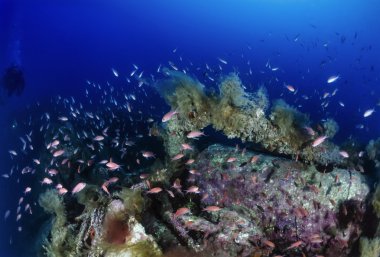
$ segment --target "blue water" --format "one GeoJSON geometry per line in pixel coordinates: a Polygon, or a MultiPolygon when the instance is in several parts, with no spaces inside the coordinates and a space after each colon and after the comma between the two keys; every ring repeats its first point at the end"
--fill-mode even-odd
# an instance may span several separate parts
{"type": "MultiPolygon", "coordinates": [[[[261,83],[267,87],[270,99],[283,98],[290,104],[296,106],[303,112],[310,113],[312,120],[316,121],[327,118],[334,118],[338,123],[341,129],[334,139],[339,143],[352,136],[365,144],[369,139],[380,137],[380,83],[379,79],[380,73],[380,4],[377,0],[357,1],[322,0],[318,1],[294,0],[244,0],[230,1],[226,0],[142,1],[102,1],[0,0],[0,72],[12,63],[22,66],[26,81],[25,91],[21,96],[8,98],[0,108],[0,123],[2,130],[0,134],[0,172],[7,171],[11,166],[8,152],[16,143],[20,144],[18,137],[21,132],[18,128],[11,129],[15,119],[19,122],[28,117],[28,107],[37,101],[48,104],[51,98],[57,95],[65,97],[72,96],[82,100],[87,80],[102,83],[109,81],[117,89],[126,85],[113,76],[111,68],[116,69],[122,78],[128,76],[133,69],[132,64],[136,64],[147,74],[155,74],[159,64],[167,66],[169,60],[182,69],[186,68],[207,86],[212,87],[215,83],[202,76],[206,69],[206,63],[212,68],[223,67],[222,75],[236,70],[248,89],[254,91],[261,83]],[[321,106],[321,98],[325,92],[331,93],[338,88],[336,95],[329,98],[329,105],[325,110],[321,106]],[[327,84],[327,77],[339,74],[340,78],[335,83],[327,84]],[[298,91],[293,95],[284,87],[284,83],[293,85],[298,91]],[[363,112],[375,107],[373,115],[365,119],[363,112]],[[217,58],[228,60],[228,65],[220,64],[217,58]],[[280,69],[273,71],[266,67],[267,63],[280,69]],[[310,99],[304,100],[301,95],[307,95],[310,99]],[[344,103],[345,107],[339,106],[339,101],[344,103]],[[362,123],[363,129],[357,128],[362,123]]],[[[0,220],[6,209],[16,206],[23,187],[0,178],[0,220]]],[[[10,236],[18,238],[14,221],[5,223],[1,222],[1,256],[18,256],[8,244],[10,236]]],[[[160,105],[159,113],[170,110],[155,93],[151,103],[160,105]]],[[[212,74],[217,80],[219,74],[212,74]]]]}

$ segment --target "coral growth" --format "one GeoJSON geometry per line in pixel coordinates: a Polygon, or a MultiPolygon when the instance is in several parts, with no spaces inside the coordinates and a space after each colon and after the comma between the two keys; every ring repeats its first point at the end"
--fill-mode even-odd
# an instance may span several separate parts
{"type": "Polygon", "coordinates": [[[267,89],[266,89],[262,84],[255,93],[251,95],[251,97],[256,107],[257,108],[266,112],[268,107],[269,107],[269,102],[267,89]]]}
{"type": "Polygon", "coordinates": [[[173,110],[176,110],[180,113],[178,121],[181,125],[178,127],[183,128],[183,131],[206,127],[209,123],[209,119],[208,115],[211,108],[212,102],[210,98],[205,95],[204,90],[204,86],[198,81],[180,72],[170,71],[170,77],[167,79],[159,82],[156,87],[160,93],[171,106],[173,110]]]}
{"type": "Polygon", "coordinates": [[[176,118],[166,124],[166,130],[161,135],[164,139],[165,148],[169,156],[173,156],[179,152],[181,148],[181,143],[185,142],[185,133],[192,130],[200,129],[209,125],[210,117],[209,117],[213,102],[211,98],[207,97],[203,91],[204,87],[200,82],[180,72],[174,71],[166,71],[171,77],[160,81],[156,84],[156,88],[161,95],[171,107],[179,113],[176,118]]]}
{"type": "Polygon", "coordinates": [[[229,74],[231,75],[225,77],[221,82],[219,86],[220,96],[220,104],[223,106],[241,107],[240,108],[247,106],[250,102],[250,101],[247,94],[244,90],[242,86],[242,83],[240,79],[237,75],[238,74],[229,74]]]}
{"type": "MultiPolygon", "coordinates": [[[[169,156],[173,156],[181,150],[180,144],[186,141],[186,133],[193,130],[199,130],[209,125],[222,132],[229,138],[235,138],[259,144],[266,150],[271,152],[293,156],[299,155],[301,160],[307,163],[313,162],[324,165],[331,164],[342,164],[343,160],[339,154],[338,147],[326,141],[323,148],[319,147],[311,147],[311,143],[315,138],[307,136],[301,127],[309,122],[308,116],[291,107],[282,101],[275,102],[270,117],[266,117],[265,112],[268,107],[268,100],[265,89],[261,86],[256,93],[250,94],[244,91],[244,87],[238,76],[233,73],[224,77],[219,86],[219,95],[207,95],[202,84],[196,80],[180,72],[166,71],[169,78],[159,81],[155,86],[170,106],[179,112],[175,119],[170,120],[165,126],[165,130],[162,136],[169,156]]],[[[331,119],[326,125],[326,129],[331,136],[336,130],[335,124],[331,119]]]]}
{"type": "Polygon", "coordinates": [[[333,138],[339,130],[339,126],[337,122],[334,120],[330,118],[328,119],[327,119],[323,122],[324,134],[326,136],[329,138],[333,138]]]}
{"type": "Polygon", "coordinates": [[[51,235],[50,239],[45,241],[44,246],[45,251],[47,256],[56,257],[65,257],[76,256],[75,253],[74,243],[75,238],[73,232],[73,228],[67,224],[67,221],[65,211],[65,207],[61,196],[59,196],[55,190],[48,190],[39,196],[39,205],[48,213],[54,215],[51,231],[51,235]]]}
{"type": "Polygon", "coordinates": [[[289,142],[294,149],[301,149],[301,146],[310,139],[305,133],[304,128],[309,122],[309,117],[292,107],[287,104],[282,100],[276,100],[273,105],[270,117],[273,123],[279,130],[280,136],[285,138],[282,140],[289,142]]]}
{"type": "MultiPolygon", "coordinates": [[[[46,212],[50,214],[54,214],[57,218],[64,221],[65,219],[65,208],[64,206],[62,197],[58,195],[56,191],[51,189],[40,195],[38,203],[45,211],[46,212]]],[[[63,222],[59,221],[61,222],[59,223],[65,223],[63,222]]]]}

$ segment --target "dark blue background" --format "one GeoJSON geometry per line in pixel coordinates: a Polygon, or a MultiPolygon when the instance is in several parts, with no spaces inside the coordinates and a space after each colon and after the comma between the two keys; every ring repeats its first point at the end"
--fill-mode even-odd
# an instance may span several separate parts
{"type": "MultiPolygon", "coordinates": [[[[363,119],[363,111],[376,106],[380,99],[379,79],[380,69],[380,4],[377,0],[359,1],[322,0],[318,1],[296,0],[244,0],[233,1],[223,0],[146,1],[138,0],[102,1],[0,0],[0,72],[13,62],[19,63],[24,70],[27,83],[23,96],[7,99],[6,104],[0,107],[0,173],[8,172],[11,164],[7,152],[18,139],[19,134],[11,128],[11,122],[26,115],[26,106],[37,101],[46,101],[56,95],[82,97],[86,80],[104,82],[113,78],[111,68],[118,70],[121,76],[128,76],[136,63],[146,74],[154,73],[159,65],[171,61],[181,68],[189,67],[198,76],[205,70],[205,62],[215,69],[220,64],[226,72],[238,71],[245,85],[252,91],[261,83],[266,85],[271,99],[282,97],[295,106],[302,104],[301,110],[310,113],[313,121],[331,117],[338,121],[341,129],[336,139],[341,141],[351,135],[365,142],[380,135],[379,109],[368,119],[363,119]],[[339,93],[331,98],[328,110],[322,110],[320,97],[326,92],[332,92],[336,87],[339,93]],[[283,83],[290,83],[298,89],[297,94],[292,95],[283,87],[283,83]],[[327,77],[340,73],[341,78],[334,84],[326,84],[327,77]],[[275,72],[264,67],[268,60],[272,66],[281,68],[275,72]],[[229,65],[218,63],[217,56],[227,60],[229,65]],[[251,63],[252,76],[248,75],[248,59],[251,63]],[[362,123],[366,129],[359,130],[354,127],[362,123]],[[300,95],[307,95],[312,99],[304,101],[300,95]],[[339,107],[338,101],[345,102],[346,108],[339,107]],[[320,66],[322,60],[328,61],[326,65],[320,66]],[[194,67],[202,67],[203,71],[196,71],[194,67]],[[183,62],[179,62],[179,56],[183,58],[183,62]],[[195,64],[191,68],[189,61],[195,64]],[[342,37],[347,39],[342,43],[342,37]],[[177,53],[172,52],[177,47],[177,53]]],[[[0,220],[5,210],[19,199],[21,189],[0,177],[0,220]]],[[[1,220],[1,245],[0,252],[4,252],[10,235],[16,234],[13,215],[6,225],[1,220]]],[[[211,86],[212,82],[201,77],[201,81],[211,86]]]]}

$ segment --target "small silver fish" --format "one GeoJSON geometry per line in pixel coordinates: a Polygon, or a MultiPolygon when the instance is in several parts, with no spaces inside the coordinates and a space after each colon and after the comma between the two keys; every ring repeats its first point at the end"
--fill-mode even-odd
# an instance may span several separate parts
{"type": "Polygon", "coordinates": [[[371,116],[375,111],[375,109],[369,109],[365,111],[363,115],[363,117],[366,117],[364,118],[371,116]]]}
{"type": "Polygon", "coordinates": [[[329,84],[333,83],[339,79],[341,77],[338,75],[332,75],[334,76],[330,76],[327,80],[328,85],[329,84]]]}

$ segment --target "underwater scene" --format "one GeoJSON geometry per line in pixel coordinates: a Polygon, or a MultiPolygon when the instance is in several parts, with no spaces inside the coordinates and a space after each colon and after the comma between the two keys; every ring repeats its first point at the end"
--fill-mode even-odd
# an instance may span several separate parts
{"type": "Polygon", "coordinates": [[[53,1],[49,0],[0,0],[0,257],[298,257],[380,257],[380,2],[376,0],[180,0],[108,0],[53,1]]]}

